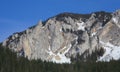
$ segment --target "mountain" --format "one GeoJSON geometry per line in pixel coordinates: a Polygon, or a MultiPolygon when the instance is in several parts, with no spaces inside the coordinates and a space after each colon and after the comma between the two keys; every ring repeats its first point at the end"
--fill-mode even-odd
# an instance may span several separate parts
{"type": "Polygon", "coordinates": [[[118,11],[111,13],[102,11],[98,12],[94,12],[90,14],[85,14],[67,13],[67,12],[59,14],[53,17],[52,17],[45,21],[44,22],[40,21],[37,25],[33,26],[22,32],[19,32],[15,33],[12,35],[2,43],[2,45],[11,49],[12,51],[17,52],[17,53],[19,56],[23,56],[31,60],[32,59],[39,59],[48,61],[52,61],[58,63],[71,63],[71,60],[75,60],[79,59],[84,61],[89,60],[95,59],[95,61],[102,61],[119,60],[120,58],[120,10],[116,10],[118,11]]]}

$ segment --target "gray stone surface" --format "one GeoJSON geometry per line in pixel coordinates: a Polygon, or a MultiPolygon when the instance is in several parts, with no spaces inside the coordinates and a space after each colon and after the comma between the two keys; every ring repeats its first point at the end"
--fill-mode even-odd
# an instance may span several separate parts
{"type": "Polygon", "coordinates": [[[43,26],[43,22],[39,22],[37,25],[26,30],[24,32],[16,33],[12,35],[7,39],[3,42],[3,46],[5,46],[11,49],[21,55],[21,54],[22,50],[24,52],[22,55],[28,58],[29,59],[40,59],[50,61],[55,56],[57,56],[56,59],[61,59],[56,55],[59,53],[65,52],[69,47],[69,45],[71,45],[70,48],[65,55],[67,56],[65,57],[74,57],[78,54],[82,55],[84,52],[88,50],[90,55],[91,54],[97,49],[99,49],[102,47],[100,43],[100,41],[102,41],[106,43],[109,42],[114,45],[116,46],[120,46],[120,12],[119,10],[113,13],[101,12],[92,13],[94,14],[84,15],[78,14],[77,16],[71,13],[65,14],[67,13],[63,14],[50,18],[46,22],[45,21],[43,26]],[[54,55],[49,54],[50,50],[54,55]],[[84,28],[84,30],[79,28],[81,26],[84,28]],[[82,21],[83,23],[83,27],[82,25],[82,21]]]}

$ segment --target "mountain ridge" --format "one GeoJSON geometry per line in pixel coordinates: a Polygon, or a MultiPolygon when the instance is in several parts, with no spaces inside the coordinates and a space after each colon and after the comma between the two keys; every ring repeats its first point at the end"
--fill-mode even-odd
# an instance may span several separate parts
{"type": "Polygon", "coordinates": [[[119,23],[120,17],[120,12],[118,9],[116,12],[112,13],[102,11],[89,14],[84,14],[66,13],[62,13],[55,16],[51,17],[47,20],[43,22],[40,21],[37,25],[33,26],[22,32],[19,32],[15,33],[3,42],[3,46],[5,46],[18,53],[18,55],[22,55],[28,58],[29,59],[39,59],[48,61],[52,61],[58,63],[70,63],[71,57],[74,58],[78,57],[77,56],[77,54],[82,55],[83,55],[83,59],[86,60],[87,56],[92,54],[95,50],[104,49],[105,53],[104,51],[103,56],[98,56],[96,60],[97,61],[109,61],[112,59],[118,60],[120,58],[119,54],[120,54],[119,49],[120,41],[119,36],[120,38],[120,21],[119,23]],[[116,55],[114,54],[115,52],[119,52],[116,55]],[[84,52],[89,51],[86,53],[84,52]],[[110,51],[111,49],[111,53],[110,51]]]}

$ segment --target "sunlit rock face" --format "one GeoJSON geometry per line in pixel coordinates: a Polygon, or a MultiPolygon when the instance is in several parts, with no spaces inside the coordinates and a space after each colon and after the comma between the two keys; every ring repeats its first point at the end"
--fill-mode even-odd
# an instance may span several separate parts
{"type": "Polygon", "coordinates": [[[35,26],[31,27],[24,31],[15,33],[3,42],[3,46],[5,46],[16,52],[17,52],[18,55],[21,55],[28,58],[29,59],[40,59],[48,61],[52,61],[58,63],[71,63],[71,57],[73,58],[77,58],[77,55],[81,56],[82,55],[85,60],[88,54],[89,55],[90,55],[97,50],[100,50],[101,48],[105,51],[101,54],[103,55],[97,55],[97,61],[109,61],[112,59],[118,60],[120,57],[120,12],[118,9],[117,11],[113,13],[103,12],[105,11],[90,13],[92,14],[82,14],[66,13],[62,13],[50,18],[44,22],[40,22],[35,26]]]}

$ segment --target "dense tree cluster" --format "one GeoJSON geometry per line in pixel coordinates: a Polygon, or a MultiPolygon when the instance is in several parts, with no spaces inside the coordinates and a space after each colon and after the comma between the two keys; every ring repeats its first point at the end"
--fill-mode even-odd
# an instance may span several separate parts
{"type": "Polygon", "coordinates": [[[70,64],[55,64],[57,63],[48,62],[44,61],[44,62],[40,60],[29,60],[23,57],[19,57],[16,55],[17,54],[11,51],[7,48],[5,48],[0,45],[0,72],[120,72],[120,61],[103,62],[99,62],[91,61],[83,62],[79,60],[76,62],[74,62],[70,64]]]}

